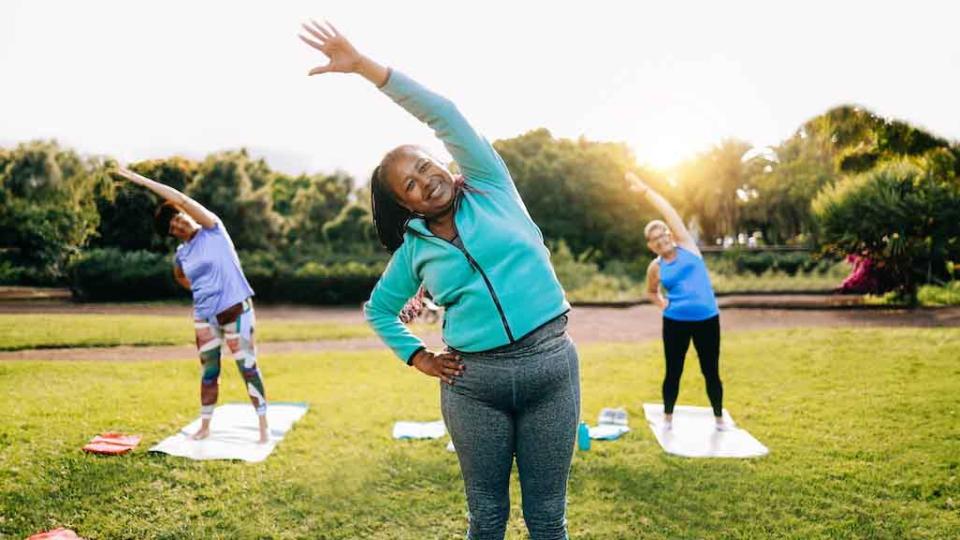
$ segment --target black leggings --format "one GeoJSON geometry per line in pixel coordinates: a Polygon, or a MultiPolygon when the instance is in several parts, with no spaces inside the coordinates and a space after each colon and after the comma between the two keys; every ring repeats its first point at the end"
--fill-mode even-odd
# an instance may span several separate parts
{"type": "Polygon", "coordinates": [[[719,314],[709,319],[698,321],[679,321],[664,317],[662,331],[666,363],[666,371],[662,389],[665,414],[672,414],[679,392],[679,384],[683,370],[685,357],[692,337],[699,358],[701,371],[705,379],[707,393],[715,416],[722,416],[722,406],[723,390],[719,372],[720,335],[719,314]]]}

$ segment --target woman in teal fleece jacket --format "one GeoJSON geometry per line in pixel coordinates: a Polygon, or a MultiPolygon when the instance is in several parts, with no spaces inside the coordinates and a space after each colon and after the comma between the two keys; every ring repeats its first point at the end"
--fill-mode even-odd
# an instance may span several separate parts
{"type": "Polygon", "coordinates": [[[460,461],[470,513],[469,538],[502,538],[509,513],[509,478],[515,454],[522,488],[524,518],[532,538],[566,538],[565,493],[579,411],[579,375],[576,349],[565,331],[569,306],[549,259],[540,230],[531,219],[505,165],[493,147],[471,127],[452,102],[428,90],[400,72],[387,69],[362,55],[331,25],[311,23],[300,38],[329,57],[329,64],[312,69],[310,75],[332,72],[358,73],[437,134],[464,173],[458,177],[421,148],[406,144],[388,152],[371,177],[371,202],[377,234],[393,256],[363,309],[368,322],[398,357],[424,373],[441,379],[441,408],[460,461]],[[397,316],[422,285],[445,311],[442,333],[447,351],[430,352],[397,316]]]}

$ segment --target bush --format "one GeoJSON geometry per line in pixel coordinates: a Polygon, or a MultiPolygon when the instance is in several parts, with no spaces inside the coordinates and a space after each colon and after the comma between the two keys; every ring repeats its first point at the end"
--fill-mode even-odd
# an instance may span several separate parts
{"type": "MultiPolygon", "coordinates": [[[[310,262],[298,266],[278,258],[274,253],[260,251],[241,254],[244,272],[258,299],[270,302],[282,302],[316,304],[358,303],[366,300],[385,267],[379,262],[364,264],[357,262],[326,264],[310,262]]],[[[71,268],[72,288],[77,299],[88,301],[138,301],[189,297],[189,293],[176,284],[172,276],[172,256],[145,251],[123,251],[109,248],[87,251],[71,268]]],[[[7,269],[0,266],[0,279],[7,269]]]]}
{"type": "Polygon", "coordinates": [[[960,305],[960,281],[951,281],[943,286],[925,285],[920,287],[918,293],[918,299],[921,305],[928,306],[955,306],[960,305]]]}
{"type": "Polygon", "coordinates": [[[584,286],[600,273],[598,266],[594,263],[586,261],[583,257],[574,256],[567,244],[562,239],[551,251],[551,261],[558,279],[565,290],[569,292],[580,288],[584,286]]]}
{"type": "Polygon", "coordinates": [[[960,257],[960,187],[956,173],[958,162],[950,152],[942,149],[930,152],[922,158],[884,162],[867,172],[846,177],[822,191],[811,205],[819,221],[825,250],[840,255],[854,255],[874,261],[872,270],[888,287],[878,292],[894,289],[906,296],[916,296],[918,285],[936,280],[947,281],[946,262],[960,257]]]}
{"type": "Polygon", "coordinates": [[[183,297],[189,294],[174,281],[172,273],[172,256],[168,254],[160,254],[148,251],[123,251],[112,248],[87,250],[70,266],[71,287],[76,298],[85,301],[139,301],[183,297]]]}
{"type": "Polygon", "coordinates": [[[267,301],[315,304],[334,304],[359,303],[367,300],[384,267],[379,264],[366,265],[354,262],[325,265],[314,262],[309,262],[292,271],[289,266],[279,265],[277,273],[269,277],[269,282],[263,280],[267,277],[261,274],[246,274],[259,298],[267,301]]]}

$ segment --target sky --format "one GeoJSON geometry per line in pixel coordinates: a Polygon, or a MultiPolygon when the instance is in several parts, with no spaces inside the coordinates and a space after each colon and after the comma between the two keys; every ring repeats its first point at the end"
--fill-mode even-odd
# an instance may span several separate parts
{"type": "Polygon", "coordinates": [[[297,39],[300,21],[329,19],[368,57],[404,72],[451,99],[489,140],[512,137],[543,126],[559,137],[626,142],[641,163],[664,169],[731,136],[759,146],[777,144],[808,119],[840,103],[856,103],[883,115],[909,121],[950,139],[960,139],[960,45],[953,32],[960,5],[952,2],[770,1],[482,1],[329,2],[317,1],[3,1],[0,11],[0,147],[38,138],[52,138],[85,154],[107,154],[125,162],[176,155],[199,158],[216,151],[243,147],[285,173],[347,171],[363,183],[386,151],[401,143],[421,144],[443,156],[444,152],[432,133],[357,75],[332,74],[308,77],[308,70],[326,60],[297,39]]]}

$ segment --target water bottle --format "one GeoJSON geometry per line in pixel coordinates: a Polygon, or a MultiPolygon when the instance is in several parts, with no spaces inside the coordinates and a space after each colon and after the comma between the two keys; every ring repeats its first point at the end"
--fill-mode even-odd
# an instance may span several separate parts
{"type": "Polygon", "coordinates": [[[587,423],[582,421],[579,425],[577,433],[577,438],[578,446],[579,450],[584,451],[590,450],[591,442],[589,433],[589,429],[587,423]]]}

